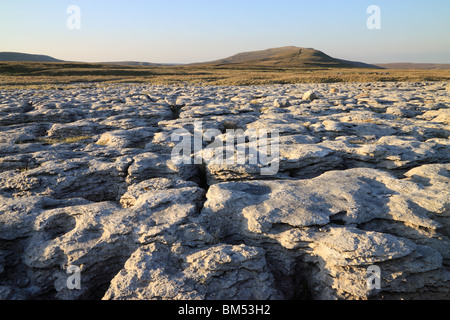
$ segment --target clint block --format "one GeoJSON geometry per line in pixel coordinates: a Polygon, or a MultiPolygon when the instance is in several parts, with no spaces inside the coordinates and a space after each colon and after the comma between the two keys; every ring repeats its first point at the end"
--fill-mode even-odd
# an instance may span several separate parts
{"type": "Polygon", "coordinates": [[[254,165],[260,167],[260,174],[268,176],[277,174],[279,169],[279,130],[255,129],[251,129],[244,131],[241,129],[227,129],[225,133],[217,129],[207,129],[203,130],[203,125],[201,121],[194,122],[194,130],[193,134],[185,129],[178,129],[174,131],[171,137],[172,142],[179,142],[172,150],[171,160],[176,164],[208,164],[212,163],[226,166],[239,165],[254,165]]]}

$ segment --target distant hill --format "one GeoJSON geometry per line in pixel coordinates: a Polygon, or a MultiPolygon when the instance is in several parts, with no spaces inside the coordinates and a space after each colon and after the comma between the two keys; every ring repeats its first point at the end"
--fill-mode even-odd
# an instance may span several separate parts
{"type": "Polygon", "coordinates": [[[99,62],[99,64],[113,65],[130,66],[167,66],[176,65],[174,64],[166,64],[154,63],[146,62],[128,61],[120,61],[116,62],[99,62]]]}
{"type": "MultiPolygon", "coordinates": [[[[42,55],[30,54],[14,52],[0,52],[0,61],[25,62],[70,62],[68,61],[60,60],[46,55],[42,55]]],[[[120,61],[116,62],[99,62],[95,64],[113,65],[128,66],[154,66],[175,65],[173,64],[162,64],[145,62],[129,61],[120,61]]]]}
{"type": "MultiPolygon", "coordinates": [[[[418,63],[396,63],[370,64],[334,58],[318,50],[310,48],[304,48],[292,46],[255,51],[239,53],[230,57],[208,62],[192,63],[187,65],[194,66],[222,66],[253,67],[306,68],[310,67],[315,68],[363,68],[386,69],[411,69],[421,70],[444,69],[450,69],[450,64],[418,63]]],[[[0,52],[0,62],[12,61],[13,62],[71,62],[58,59],[45,55],[30,54],[14,52],[0,52]]],[[[98,62],[95,64],[127,66],[147,66],[151,67],[162,66],[175,66],[183,64],[170,64],[133,61],[118,61],[116,62],[98,62]]]]}
{"type": "Polygon", "coordinates": [[[0,52],[0,61],[7,61],[28,62],[63,62],[65,61],[61,60],[48,56],[44,55],[29,54],[13,52],[0,52]]]}
{"type": "Polygon", "coordinates": [[[348,67],[373,68],[381,69],[381,67],[363,63],[344,60],[331,57],[320,51],[310,48],[304,48],[292,46],[275,48],[264,50],[240,53],[227,58],[214,61],[194,64],[197,65],[213,65],[258,66],[292,67],[317,67],[344,68],[348,67]]]}
{"type": "Polygon", "coordinates": [[[423,70],[440,69],[450,69],[450,64],[443,64],[423,63],[387,63],[385,64],[375,64],[378,66],[388,69],[419,69],[423,70]]]}

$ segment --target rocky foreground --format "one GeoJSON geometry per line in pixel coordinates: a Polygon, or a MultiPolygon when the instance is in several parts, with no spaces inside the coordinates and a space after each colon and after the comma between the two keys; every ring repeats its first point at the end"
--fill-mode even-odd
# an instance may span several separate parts
{"type": "Polygon", "coordinates": [[[325,84],[242,87],[173,87],[140,85],[78,86],[56,90],[0,90],[0,299],[412,299],[450,299],[450,146],[450,89],[447,83],[373,83],[369,84],[325,84]],[[174,163],[171,158],[173,132],[182,128],[192,132],[194,122],[201,120],[204,129],[216,129],[223,133],[228,129],[279,129],[279,171],[273,176],[261,175],[260,165],[244,164],[227,165],[214,163],[192,164],[174,163]],[[68,286],[69,266],[79,267],[80,289],[68,286]],[[381,270],[379,286],[368,286],[369,269],[374,266],[381,270]]]}

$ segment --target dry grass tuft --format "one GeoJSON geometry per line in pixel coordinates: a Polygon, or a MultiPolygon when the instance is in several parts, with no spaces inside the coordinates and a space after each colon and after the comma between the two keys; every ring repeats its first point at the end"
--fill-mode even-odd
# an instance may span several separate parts
{"type": "Polygon", "coordinates": [[[36,141],[45,144],[61,144],[59,143],[67,144],[71,144],[80,142],[91,139],[91,137],[89,136],[76,136],[76,137],[56,138],[40,138],[36,141]]]}

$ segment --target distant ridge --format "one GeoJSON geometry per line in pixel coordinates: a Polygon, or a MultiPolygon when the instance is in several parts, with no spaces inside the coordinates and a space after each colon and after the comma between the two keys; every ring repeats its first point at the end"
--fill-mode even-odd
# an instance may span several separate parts
{"type": "MultiPolygon", "coordinates": [[[[74,62],[72,61],[68,61],[57,59],[47,55],[42,55],[32,54],[13,52],[0,52],[0,61],[3,62],[74,62]]],[[[119,61],[115,62],[98,62],[94,64],[114,65],[127,66],[166,66],[177,65],[175,64],[165,64],[145,62],[131,61],[119,61]]],[[[78,63],[84,63],[83,61],[78,63]]]]}
{"type": "MultiPolygon", "coordinates": [[[[249,67],[310,68],[362,68],[385,69],[412,69],[421,70],[444,69],[450,69],[450,64],[420,63],[381,63],[371,64],[334,58],[318,50],[311,48],[305,48],[293,46],[282,47],[263,50],[239,53],[227,58],[206,62],[202,62],[186,64],[166,63],[157,63],[133,61],[101,62],[92,63],[95,64],[146,67],[187,65],[190,66],[226,66],[249,67]]],[[[15,52],[0,52],[0,62],[68,62],[72,63],[75,61],[68,61],[57,59],[47,55],[31,54],[15,52]]]]}
{"type": "Polygon", "coordinates": [[[419,69],[423,70],[440,69],[450,69],[450,64],[445,64],[423,63],[386,63],[384,64],[375,64],[375,65],[388,69],[419,69]]]}
{"type": "Polygon", "coordinates": [[[66,62],[62,60],[61,60],[45,55],[30,54],[14,52],[0,52],[0,61],[5,61],[26,62],[66,62]]]}
{"type": "Polygon", "coordinates": [[[98,62],[98,64],[114,65],[129,66],[171,66],[176,65],[178,64],[174,64],[154,63],[146,62],[130,61],[120,61],[116,62],[98,62]]]}
{"type": "Polygon", "coordinates": [[[257,51],[239,53],[233,56],[226,58],[209,62],[199,63],[193,65],[234,65],[259,66],[290,67],[318,67],[341,68],[352,68],[356,67],[361,68],[372,68],[381,69],[381,67],[360,62],[356,62],[333,58],[320,51],[310,48],[304,48],[291,46],[275,48],[257,51]]]}

